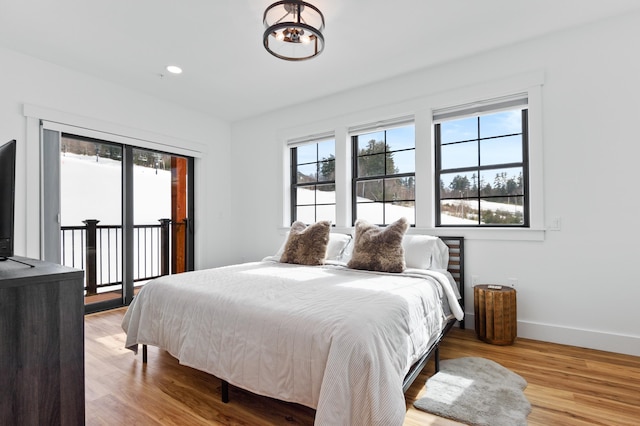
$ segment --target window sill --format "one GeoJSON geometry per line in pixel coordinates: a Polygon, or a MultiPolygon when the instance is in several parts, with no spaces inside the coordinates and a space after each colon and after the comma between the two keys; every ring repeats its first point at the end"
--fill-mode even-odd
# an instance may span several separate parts
{"type": "MultiPolygon", "coordinates": [[[[521,228],[514,229],[502,228],[468,228],[464,227],[424,228],[410,227],[407,231],[408,234],[422,234],[440,236],[459,236],[463,237],[467,240],[493,240],[516,241],[544,241],[547,230],[543,229],[521,228]]],[[[331,229],[331,232],[347,233],[353,235],[355,231],[353,227],[348,227],[336,226],[331,229]]],[[[285,235],[289,231],[289,227],[278,227],[279,235],[285,235]]]]}
{"type": "Polygon", "coordinates": [[[509,228],[477,228],[455,227],[440,227],[436,228],[411,228],[406,232],[414,234],[426,234],[440,236],[461,236],[468,240],[501,240],[524,241],[544,241],[546,230],[542,229],[522,228],[511,229],[509,228]]]}

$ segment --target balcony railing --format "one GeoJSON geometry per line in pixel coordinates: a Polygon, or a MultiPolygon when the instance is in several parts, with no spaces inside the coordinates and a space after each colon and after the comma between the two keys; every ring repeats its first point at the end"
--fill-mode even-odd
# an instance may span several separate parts
{"type": "MultiPolygon", "coordinates": [[[[85,289],[87,295],[97,294],[99,289],[116,286],[122,286],[122,225],[98,225],[98,220],[91,219],[83,221],[86,226],[61,226],[61,256],[63,265],[85,270],[85,289]]],[[[181,223],[172,223],[170,219],[160,219],[158,225],[134,225],[133,229],[134,251],[133,258],[134,282],[146,281],[164,275],[176,272],[171,270],[172,265],[171,238],[173,226],[174,233],[186,232],[186,221],[181,223]]]]}

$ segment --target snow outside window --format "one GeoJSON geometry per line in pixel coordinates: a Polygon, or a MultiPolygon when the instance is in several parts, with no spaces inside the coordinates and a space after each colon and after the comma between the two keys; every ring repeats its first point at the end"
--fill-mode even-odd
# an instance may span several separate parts
{"type": "Polygon", "coordinates": [[[309,141],[297,146],[290,148],[291,158],[291,221],[301,221],[308,224],[323,220],[327,220],[334,224],[336,223],[335,163],[335,138],[316,141],[309,141]]]}
{"type": "Polygon", "coordinates": [[[414,123],[402,123],[392,127],[357,134],[352,136],[353,168],[353,220],[362,219],[375,224],[382,225],[390,224],[402,217],[406,218],[409,224],[415,225],[415,129],[414,123]]]}
{"type": "Polygon", "coordinates": [[[441,115],[439,119],[434,113],[434,130],[436,146],[436,226],[529,227],[528,176],[527,145],[528,140],[526,99],[517,99],[495,105],[495,111],[489,105],[480,112],[470,115],[468,111],[441,115]]]}

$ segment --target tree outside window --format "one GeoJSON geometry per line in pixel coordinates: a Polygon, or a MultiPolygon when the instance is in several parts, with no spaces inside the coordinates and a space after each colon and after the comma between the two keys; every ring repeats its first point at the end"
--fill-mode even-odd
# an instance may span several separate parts
{"type": "Polygon", "coordinates": [[[406,217],[410,224],[415,224],[415,135],[414,124],[408,125],[352,136],[354,162],[353,167],[353,215],[354,221],[361,218],[380,225],[389,224],[402,217],[406,217]]]}
{"type": "Polygon", "coordinates": [[[308,224],[323,220],[327,220],[335,224],[336,217],[335,200],[335,139],[330,139],[319,141],[313,141],[290,149],[291,159],[291,222],[298,220],[308,224]]]}
{"type": "Polygon", "coordinates": [[[437,180],[436,226],[528,226],[527,147],[527,109],[519,108],[511,110],[491,113],[470,117],[443,121],[435,125],[436,148],[437,180]]]}

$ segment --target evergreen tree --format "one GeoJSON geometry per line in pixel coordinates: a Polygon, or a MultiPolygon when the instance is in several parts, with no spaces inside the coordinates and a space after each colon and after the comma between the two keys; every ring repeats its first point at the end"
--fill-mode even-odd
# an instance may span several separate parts
{"type": "MultiPolygon", "coordinates": [[[[359,177],[375,176],[382,176],[397,173],[398,169],[395,165],[392,152],[388,152],[389,148],[385,141],[372,139],[367,142],[365,147],[359,150],[358,155],[358,168],[357,172],[359,177]]],[[[392,185],[387,184],[386,189],[382,182],[377,181],[360,182],[358,185],[358,196],[372,200],[381,201],[386,194],[386,200],[390,201],[394,199],[394,195],[399,198],[397,187],[403,184],[394,180],[392,185]]]]}
{"type": "Polygon", "coordinates": [[[449,186],[451,191],[455,194],[460,192],[467,193],[471,186],[470,182],[467,176],[456,175],[453,179],[449,186]]]}
{"type": "Polygon", "coordinates": [[[317,181],[331,181],[335,180],[335,155],[330,153],[329,157],[322,159],[320,165],[320,173],[317,181]]]}
{"type": "Polygon", "coordinates": [[[377,176],[387,174],[393,174],[399,172],[395,165],[392,152],[388,152],[389,146],[383,141],[376,141],[375,139],[371,139],[367,144],[365,148],[360,149],[358,156],[358,177],[371,176],[377,176]],[[385,161],[386,163],[386,170],[385,167],[385,161]]]}

